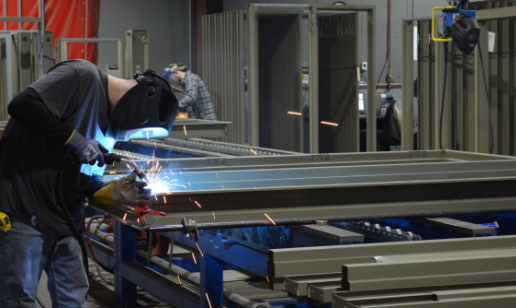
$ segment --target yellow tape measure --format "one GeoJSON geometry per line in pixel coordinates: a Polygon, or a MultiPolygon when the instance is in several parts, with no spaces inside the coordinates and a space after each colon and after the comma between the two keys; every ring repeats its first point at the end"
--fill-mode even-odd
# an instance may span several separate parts
{"type": "Polygon", "coordinates": [[[0,212],[0,230],[4,232],[8,232],[11,228],[11,222],[9,217],[4,213],[0,212]]]}

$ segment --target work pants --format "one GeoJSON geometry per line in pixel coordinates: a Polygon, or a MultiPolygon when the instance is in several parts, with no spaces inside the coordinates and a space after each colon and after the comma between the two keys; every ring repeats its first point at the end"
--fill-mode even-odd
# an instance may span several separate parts
{"type": "Polygon", "coordinates": [[[6,233],[0,231],[0,308],[37,308],[35,301],[37,296],[38,285],[43,269],[48,275],[48,287],[54,308],[80,308],[85,307],[85,297],[89,288],[88,280],[83,263],[81,249],[77,240],[72,236],[58,236],[36,230],[33,226],[22,223],[15,218],[11,217],[12,229],[6,233]]]}

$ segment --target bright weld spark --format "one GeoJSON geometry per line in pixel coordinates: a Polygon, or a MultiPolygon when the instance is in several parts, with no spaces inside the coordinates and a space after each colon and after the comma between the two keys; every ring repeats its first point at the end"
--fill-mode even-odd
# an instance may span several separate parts
{"type": "Polygon", "coordinates": [[[288,111],[289,116],[290,115],[294,115],[301,116],[302,115],[301,112],[298,112],[288,111]]]}
{"type": "Polygon", "coordinates": [[[203,256],[203,254],[197,242],[196,245],[198,249],[201,254],[202,258],[203,256]]]}
{"type": "Polygon", "coordinates": [[[214,219],[215,221],[216,219],[214,212],[213,210],[212,212],[214,219]]]}
{"type": "Polygon", "coordinates": [[[180,169],[180,174],[182,174],[182,171],[180,169]]]}
{"type": "Polygon", "coordinates": [[[125,221],[127,216],[127,214],[126,212],[123,218],[123,221],[125,221]]]}
{"type": "Polygon", "coordinates": [[[197,262],[194,254],[192,251],[192,256],[194,260],[194,263],[197,264],[197,262]]]}
{"type": "Polygon", "coordinates": [[[212,306],[209,298],[208,293],[206,293],[206,297],[210,308],[212,308],[212,306]]]}
{"type": "Polygon", "coordinates": [[[276,224],[269,216],[269,214],[268,216],[265,212],[264,215],[274,224],[272,225],[276,225],[276,224]]]}
{"type": "Polygon", "coordinates": [[[183,126],[184,130],[185,137],[186,135],[187,137],[187,133],[186,126],[183,126]]]}
{"type": "Polygon", "coordinates": [[[268,282],[269,284],[270,282],[267,276],[266,278],[268,282]]]}
{"type": "Polygon", "coordinates": [[[149,133],[150,132],[146,131],[146,135],[148,140],[149,140],[149,133]]]}
{"type": "Polygon", "coordinates": [[[137,218],[137,222],[139,223],[139,218],[137,218]]]}
{"type": "Polygon", "coordinates": [[[157,146],[156,142],[154,143],[155,145],[156,150],[157,150],[157,146]]]}
{"type": "Polygon", "coordinates": [[[257,155],[257,153],[252,149],[249,150],[255,155],[257,155]]]}
{"type": "Polygon", "coordinates": [[[325,121],[321,121],[321,124],[333,126],[338,127],[338,124],[337,123],[327,122],[325,121]]]}
{"type": "Polygon", "coordinates": [[[217,178],[219,178],[217,171],[216,174],[217,178]]]}
{"type": "Polygon", "coordinates": [[[198,207],[201,208],[201,205],[196,201],[194,201],[195,205],[196,203],[198,207]]]}
{"type": "Polygon", "coordinates": [[[109,174],[112,175],[116,174],[116,170],[114,171],[110,171],[109,174]]]}
{"type": "Polygon", "coordinates": [[[223,190],[224,189],[225,189],[223,185],[221,185],[223,190]]]}
{"type": "Polygon", "coordinates": [[[155,198],[156,202],[158,200],[156,195],[155,198]]]}
{"type": "Polygon", "coordinates": [[[157,222],[159,222],[157,216],[156,218],[157,222]]]}
{"type": "Polygon", "coordinates": [[[188,184],[191,188],[191,185],[188,181],[188,184]]]}
{"type": "Polygon", "coordinates": [[[193,200],[192,202],[191,198],[188,199],[193,203],[193,200]]]}
{"type": "Polygon", "coordinates": [[[171,179],[167,176],[165,176],[164,179],[166,178],[167,179],[171,179]]]}
{"type": "Polygon", "coordinates": [[[166,200],[166,196],[163,196],[164,200],[164,203],[168,202],[166,200]]]}
{"type": "Polygon", "coordinates": [[[177,275],[177,278],[180,285],[181,283],[181,281],[179,275],[177,275]]]}

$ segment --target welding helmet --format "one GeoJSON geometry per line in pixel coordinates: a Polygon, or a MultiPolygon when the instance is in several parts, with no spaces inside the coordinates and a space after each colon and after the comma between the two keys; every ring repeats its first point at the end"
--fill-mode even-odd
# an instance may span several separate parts
{"type": "Polygon", "coordinates": [[[167,137],[172,128],[178,108],[178,102],[169,85],[164,79],[151,70],[148,70],[142,74],[138,73],[134,74],[134,78],[138,84],[125,93],[116,105],[111,114],[107,130],[106,136],[114,139],[118,141],[125,141],[130,139],[167,137]]]}
{"type": "Polygon", "coordinates": [[[461,17],[452,27],[452,38],[458,49],[464,53],[464,54],[469,55],[473,52],[479,40],[480,36],[480,30],[479,26],[477,22],[474,18],[469,18],[461,17]]]}

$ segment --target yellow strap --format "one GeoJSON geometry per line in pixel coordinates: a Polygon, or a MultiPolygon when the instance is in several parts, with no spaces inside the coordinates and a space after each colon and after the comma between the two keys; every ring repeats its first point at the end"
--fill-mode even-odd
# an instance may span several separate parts
{"type": "Polygon", "coordinates": [[[118,184],[118,181],[113,181],[106,184],[100,189],[96,192],[95,192],[93,196],[96,201],[104,204],[113,205],[118,205],[112,201],[111,188],[118,184]]]}
{"type": "Polygon", "coordinates": [[[72,138],[75,133],[75,128],[72,133],[68,139],[63,145],[66,145],[72,138]]]}

